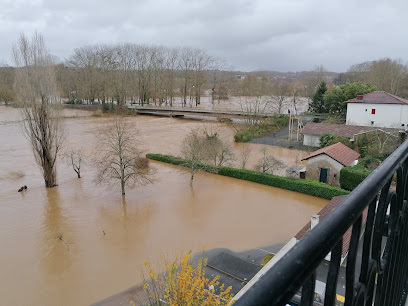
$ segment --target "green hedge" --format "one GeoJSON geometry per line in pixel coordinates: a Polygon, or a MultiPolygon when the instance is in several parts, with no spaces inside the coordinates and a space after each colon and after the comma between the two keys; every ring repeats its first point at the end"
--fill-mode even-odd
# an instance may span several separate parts
{"type": "Polygon", "coordinates": [[[351,191],[359,185],[371,172],[371,171],[366,169],[360,165],[355,165],[357,166],[351,166],[342,168],[340,172],[340,185],[343,189],[351,191]]]}
{"type": "MultiPolygon", "coordinates": [[[[219,174],[225,176],[244,180],[279,188],[298,192],[326,199],[331,199],[336,196],[344,195],[349,193],[348,191],[335,187],[330,186],[316,181],[284,177],[273,175],[271,174],[248,170],[229,167],[218,167],[206,164],[200,164],[200,168],[205,171],[219,174]]],[[[173,164],[175,165],[188,166],[188,162],[180,158],[168,155],[154,154],[149,153],[145,157],[155,160],[173,164]]]]}

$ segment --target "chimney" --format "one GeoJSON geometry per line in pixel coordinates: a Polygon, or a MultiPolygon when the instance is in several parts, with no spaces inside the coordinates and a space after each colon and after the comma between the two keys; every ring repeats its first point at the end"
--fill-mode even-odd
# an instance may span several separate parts
{"type": "Polygon", "coordinates": [[[363,100],[364,96],[364,94],[362,93],[358,93],[357,96],[357,100],[359,101],[363,100]]]}
{"type": "Polygon", "coordinates": [[[405,141],[407,137],[407,133],[404,131],[399,131],[399,140],[401,144],[405,141]]]}
{"type": "Polygon", "coordinates": [[[319,222],[319,215],[312,215],[311,218],[311,229],[313,229],[319,222]]]}

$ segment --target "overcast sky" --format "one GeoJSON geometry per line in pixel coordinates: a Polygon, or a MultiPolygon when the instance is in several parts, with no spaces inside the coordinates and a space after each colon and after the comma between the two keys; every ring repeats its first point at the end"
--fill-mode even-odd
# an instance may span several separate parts
{"type": "Polygon", "coordinates": [[[322,63],[327,70],[341,72],[353,64],[386,57],[402,59],[405,64],[408,60],[408,41],[407,37],[408,23],[408,0],[328,0],[324,1],[310,0],[137,0],[37,0],[33,1],[19,0],[0,0],[0,61],[12,65],[11,54],[11,47],[21,33],[31,34],[36,30],[42,33],[51,52],[63,60],[69,57],[74,49],[87,44],[125,42],[171,46],[188,46],[204,49],[211,55],[223,58],[237,70],[261,70],[294,71],[310,70],[322,63]]]}

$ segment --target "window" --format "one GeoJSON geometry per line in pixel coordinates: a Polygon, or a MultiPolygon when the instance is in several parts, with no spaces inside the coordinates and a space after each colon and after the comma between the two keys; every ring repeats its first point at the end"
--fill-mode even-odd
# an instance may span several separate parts
{"type": "Polygon", "coordinates": [[[372,110],[372,114],[375,114],[375,111],[377,110],[373,109],[372,110]]]}
{"type": "Polygon", "coordinates": [[[374,125],[374,121],[371,121],[371,125],[373,126],[374,125]]]}

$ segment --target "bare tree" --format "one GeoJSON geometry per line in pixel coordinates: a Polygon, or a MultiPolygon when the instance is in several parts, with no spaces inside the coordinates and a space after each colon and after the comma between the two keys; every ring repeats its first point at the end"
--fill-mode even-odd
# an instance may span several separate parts
{"type": "Polygon", "coordinates": [[[241,156],[241,168],[246,168],[246,165],[250,155],[251,151],[251,149],[249,145],[245,144],[241,144],[240,154],[241,156]]]}
{"type": "Polygon", "coordinates": [[[97,156],[95,162],[97,170],[95,181],[100,184],[104,183],[109,185],[116,182],[120,185],[122,194],[125,195],[125,187],[133,188],[137,185],[143,185],[152,182],[152,174],[149,170],[142,157],[136,137],[137,133],[136,129],[122,117],[116,117],[101,130],[96,134],[97,140],[97,156]]]}
{"type": "Polygon", "coordinates": [[[16,100],[16,95],[13,89],[14,78],[15,76],[14,68],[6,66],[7,65],[0,62],[0,102],[4,101],[5,105],[8,105],[9,102],[12,102],[16,100]]]}
{"type": "Polygon", "coordinates": [[[182,148],[181,150],[183,157],[186,161],[186,167],[189,167],[190,171],[190,186],[192,186],[194,178],[196,172],[201,169],[201,163],[205,160],[206,156],[206,148],[204,139],[202,131],[198,129],[193,129],[184,139],[182,144],[182,148]]]}
{"type": "Polygon", "coordinates": [[[248,126],[254,126],[260,124],[265,118],[265,114],[270,113],[273,105],[270,100],[265,97],[250,97],[245,99],[242,101],[238,102],[240,106],[242,112],[245,114],[244,119],[244,124],[248,126]]]}
{"type": "Polygon", "coordinates": [[[83,99],[87,101],[87,103],[92,103],[98,95],[98,53],[97,55],[98,46],[94,45],[87,45],[74,50],[74,54],[69,58],[68,65],[76,70],[76,81],[77,85],[76,87],[77,95],[83,99]]]}
{"type": "Polygon", "coordinates": [[[200,104],[201,95],[201,91],[202,85],[206,82],[205,73],[204,73],[207,68],[208,68],[211,61],[211,57],[206,53],[206,51],[199,49],[194,49],[193,54],[193,80],[194,86],[193,86],[195,98],[195,102],[196,106],[200,104]]]}
{"type": "Polygon", "coordinates": [[[206,160],[209,161],[216,166],[223,166],[228,164],[235,160],[235,158],[232,147],[229,143],[222,139],[220,137],[218,130],[212,128],[212,126],[204,126],[203,137],[204,137],[203,141],[205,149],[206,160]]]}
{"type": "Polygon", "coordinates": [[[25,135],[31,145],[37,164],[41,167],[46,187],[53,187],[57,185],[56,176],[56,162],[58,154],[65,138],[62,124],[60,120],[62,110],[58,95],[57,90],[53,59],[46,48],[44,40],[41,34],[35,33],[30,40],[23,33],[13,47],[13,53],[16,66],[16,79],[15,84],[16,92],[23,105],[20,109],[20,113],[22,120],[22,128],[25,135]]]}
{"type": "Polygon", "coordinates": [[[164,84],[165,82],[165,90],[164,88],[165,93],[166,105],[168,99],[169,101],[170,106],[173,106],[174,97],[175,93],[176,81],[176,70],[178,63],[180,53],[179,49],[175,48],[170,48],[172,49],[166,49],[165,52],[165,64],[164,62],[165,70],[165,79],[164,84]]]}
{"type": "Polygon", "coordinates": [[[272,85],[273,95],[270,96],[270,101],[272,105],[272,108],[276,113],[281,114],[287,97],[288,95],[288,84],[283,82],[278,82],[272,85]]]}
{"type": "Polygon", "coordinates": [[[269,173],[273,174],[276,171],[283,168],[284,164],[273,156],[268,154],[268,151],[266,147],[263,147],[261,150],[262,156],[255,167],[256,171],[260,171],[264,173],[269,173]]]}
{"type": "Polygon", "coordinates": [[[85,162],[84,161],[84,157],[82,151],[83,150],[71,150],[64,155],[66,156],[64,156],[68,163],[73,169],[76,173],[79,179],[80,177],[81,179],[81,164],[82,166],[85,162]]]}

